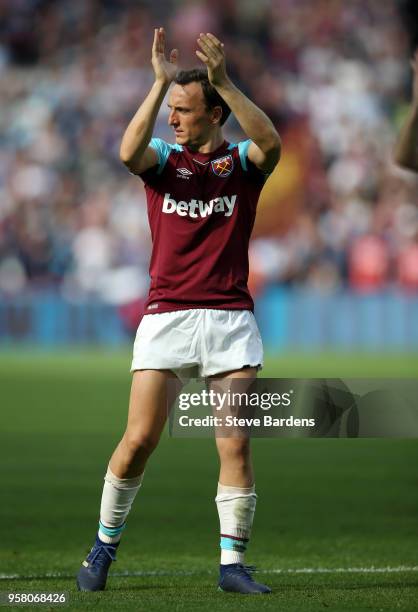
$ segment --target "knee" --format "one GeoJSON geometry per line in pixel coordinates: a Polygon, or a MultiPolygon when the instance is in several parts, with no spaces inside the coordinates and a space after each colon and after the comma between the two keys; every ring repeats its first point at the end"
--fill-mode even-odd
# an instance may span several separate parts
{"type": "Polygon", "coordinates": [[[250,442],[248,438],[224,438],[218,440],[218,448],[219,456],[221,461],[247,462],[250,457],[250,442]]]}
{"type": "Polygon", "coordinates": [[[132,432],[126,431],[123,438],[124,445],[129,455],[133,457],[140,455],[147,457],[152,453],[158,444],[159,438],[154,435],[142,432],[132,432]]]}

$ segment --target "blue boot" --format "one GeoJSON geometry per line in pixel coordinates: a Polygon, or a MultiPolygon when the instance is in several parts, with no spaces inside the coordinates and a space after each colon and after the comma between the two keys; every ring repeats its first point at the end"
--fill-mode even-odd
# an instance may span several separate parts
{"type": "Polygon", "coordinates": [[[251,573],[255,571],[255,568],[251,566],[245,566],[241,564],[229,564],[227,565],[220,565],[220,571],[219,590],[227,592],[233,592],[245,594],[266,594],[271,592],[271,589],[265,585],[255,582],[252,577],[251,573]]]}
{"type": "Polygon", "coordinates": [[[116,551],[119,543],[115,544],[106,544],[97,537],[94,545],[81,567],[77,576],[77,586],[79,591],[99,591],[105,589],[108,572],[112,561],[116,561],[116,551]]]}

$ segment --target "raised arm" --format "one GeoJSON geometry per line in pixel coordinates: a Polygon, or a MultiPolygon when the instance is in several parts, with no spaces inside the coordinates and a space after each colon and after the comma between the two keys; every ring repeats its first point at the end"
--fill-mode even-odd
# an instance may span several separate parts
{"type": "Polygon", "coordinates": [[[408,113],[404,124],[402,128],[395,147],[394,155],[394,159],[397,164],[411,170],[418,171],[418,50],[416,50],[414,57],[411,61],[411,65],[413,70],[413,94],[411,107],[408,113]]]}
{"type": "Polygon", "coordinates": [[[259,108],[236,87],[229,78],[226,72],[224,45],[212,34],[200,34],[198,41],[201,51],[196,51],[196,55],[205,63],[208,69],[208,77],[210,82],[229,106],[245,133],[252,142],[248,149],[248,157],[254,164],[265,172],[271,172],[279,161],[281,149],[281,140],[272,122],[263,111],[259,108]]]}
{"type": "Polygon", "coordinates": [[[152,64],[155,75],[155,81],[149,93],[129,124],[123,136],[120,148],[120,158],[131,172],[138,174],[158,163],[157,153],[153,148],[148,146],[151,139],[157,116],[163,100],[168,89],[177,72],[178,51],[175,49],[171,51],[169,61],[165,58],[165,34],[163,28],[156,28],[154,32],[154,38],[152,50],[152,64]]]}

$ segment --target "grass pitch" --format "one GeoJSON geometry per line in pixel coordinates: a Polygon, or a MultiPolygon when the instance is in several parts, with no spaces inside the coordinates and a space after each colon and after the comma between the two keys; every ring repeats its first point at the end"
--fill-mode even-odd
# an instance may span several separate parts
{"type": "MultiPolygon", "coordinates": [[[[77,593],[74,580],[80,562],[91,545],[96,530],[103,475],[109,456],[124,429],[129,387],[129,352],[108,354],[90,351],[45,355],[38,353],[12,353],[0,355],[1,451],[1,512],[0,591],[69,592],[69,609],[158,611],[277,610],[291,611],[418,610],[418,440],[259,440],[253,442],[259,502],[247,560],[260,568],[259,578],[275,589],[272,595],[255,597],[218,593],[216,589],[218,556],[218,520],[214,502],[218,468],[213,440],[164,438],[148,466],[143,487],[132,511],[107,591],[100,593],[77,593]]],[[[414,356],[294,356],[267,360],[265,376],[302,377],[401,377],[416,376],[418,361],[414,356]]]]}

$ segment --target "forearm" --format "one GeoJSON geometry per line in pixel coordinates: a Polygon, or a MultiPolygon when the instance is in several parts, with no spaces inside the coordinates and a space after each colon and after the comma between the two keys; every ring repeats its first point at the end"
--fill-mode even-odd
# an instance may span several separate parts
{"type": "Polygon", "coordinates": [[[224,85],[216,86],[218,92],[228,105],[245,133],[262,151],[266,153],[280,145],[280,138],[273,124],[266,114],[248,98],[229,80],[224,85]]]}
{"type": "Polygon", "coordinates": [[[407,168],[418,171],[418,102],[414,102],[409,112],[405,122],[402,128],[397,142],[395,147],[394,158],[396,163],[407,168]]]}
{"type": "Polygon", "coordinates": [[[169,83],[165,83],[160,81],[155,81],[149,93],[130,122],[123,136],[120,148],[120,158],[125,163],[140,159],[148,145],[151,139],[156,119],[163,100],[169,87],[169,83]]]}

